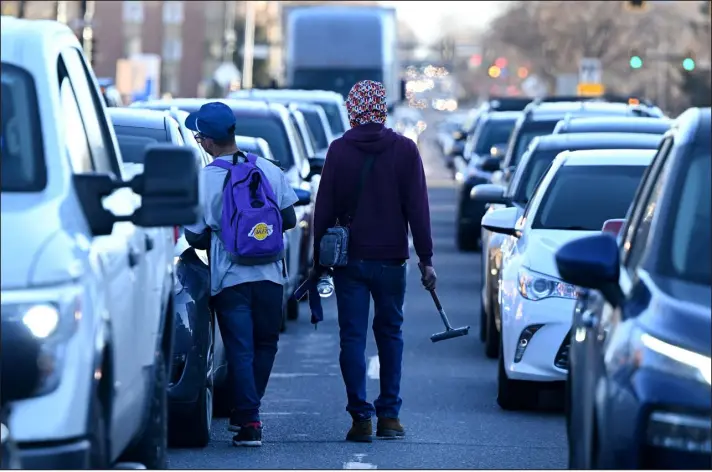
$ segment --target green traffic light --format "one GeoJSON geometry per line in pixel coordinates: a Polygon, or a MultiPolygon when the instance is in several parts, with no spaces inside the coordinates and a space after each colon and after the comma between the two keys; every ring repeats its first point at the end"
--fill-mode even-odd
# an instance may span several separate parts
{"type": "Polygon", "coordinates": [[[691,71],[695,69],[695,63],[694,59],[687,57],[689,58],[685,58],[682,62],[682,65],[683,69],[687,71],[691,71]]]}
{"type": "Polygon", "coordinates": [[[643,61],[641,57],[639,56],[632,56],[630,59],[630,67],[634,69],[638,69],[642,67],[643,65],[643,61]]]}

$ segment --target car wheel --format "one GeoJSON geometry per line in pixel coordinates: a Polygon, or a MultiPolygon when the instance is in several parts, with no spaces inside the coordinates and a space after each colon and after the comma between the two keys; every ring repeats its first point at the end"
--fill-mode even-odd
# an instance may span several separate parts
{"type": "Polygon", "coordinates": [[[504,365],[504,358],[500,341],[497,383],[498,387],[497,396],[497,403],[502,409],[511,411],[528,409],[533,407],[537,404],[538,398],[538,390],[529,382],[512,380],[507,377],[504,365]]]}
{"type": "Polygon", "coordinates": [[[171,446],[191,448],[206,447],[210,440],[210,435],[213,412],[213,399],[214,385],[213,381],[214,363],[214,328],[211,320],[208,327],[209,339],[205,357],[204,368],[202,372],[205,383],[199,392],[196,402],[191,405],[184,405],[185,413],[177,415],[178,424],[170,429],[169,439],[171,446]]]}
{"type": "Polygon", "coordinates": [[[458,250],[465,252],[475,252],[478,248],[478,237],[474,232],[466,230],[459,225],[458,224],[457,239],[456,241],[458,250]]]}
{"type": "MultiPolygon", "coordinates": [[[[500,349],[500,335],[496,328],[494,317],[494,313],[487,315],[486,319],[485,348],[485,354],[487,358],[494,359],[498,357],[500,349]]],[[[492,303],[490,303],[491,311],[494,311],[494,307],[492,303]]]]}
{"type": "Polygon", "coordinates": [[[167,379],[166,366],[163,352],[158,349],[154,361],[154,369],[155,375],[153,387],[151,394],[148,416],[145,427],[138,441],[126,455],[127,457],[125,461],[143,464],[147,469],[158,470],[167,469],[167,379]]]}
{"type": "Polygon", "coordinates": [[[299,301],[293,298],[294,297],[289,297],[286,308],[287,312],[287,319],[293,321],[298,319],[299,315],[299,301]]]}
{"type": "Polygon", "coordinates": [[[480,332],[479,334],[481,342],[485,342],[486,338],[486,333],[487,317],[485,308],[482,296],[481,298],[480,307],[480,332]]]}
{"type": "Polygon", "coordinates": [[[109,447],[107,431],[107,424],[105,416],[105,407],[96,392],[91,402],[89,433],[90,449],[90,468],[94,470],[101,470],[109,468],[109,447]]]}

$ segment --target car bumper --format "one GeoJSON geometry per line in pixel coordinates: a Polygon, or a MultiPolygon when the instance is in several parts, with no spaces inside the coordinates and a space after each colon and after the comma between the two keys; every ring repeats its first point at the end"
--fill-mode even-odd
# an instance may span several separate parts
{"type": "Polygon", "coordinates": [[[502,337],[505,369],[510,379],[546,382],[566,380],[566,369],[557,367],[556,362],[562,346],[568,342],[575,300],[556,298],[551,298],[535,301],[525,299],[518,292],[510,299],[504,299],[502,306],[502,337]],[[525,331],[534,326],[540,326],[528,340],[523,341],[526,335],[525,331]],[[518,347],[522,353],[520,359],[516,359],[518,347]]]}
{"type": "Polygon", "coordinates": [[[53,469],[68,470],[81,470],[90,468],[90,442],[86,439],[82,439],[69,442],[61,442],[44,444],[42,447],[28,447],[19,442],[19,456],[23,469],[49,470],[53,469]]]}
{"type": "Polygon", "coordinates": [[[598,397],[597,408],[602,417],[599,423],[599,434],[601,449],[601,466],[605,468],[630,469],[712,469],[711,423],[712,409],[709,386],[696,381],[677,377],[648,369],[636,371],[631,377],[620,380],[616,377],[609,380],[605,394],[598,397]]]}

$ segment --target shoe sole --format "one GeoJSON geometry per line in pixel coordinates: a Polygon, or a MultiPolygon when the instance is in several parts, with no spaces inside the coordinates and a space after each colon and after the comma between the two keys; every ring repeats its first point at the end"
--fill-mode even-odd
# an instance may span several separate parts
{"type": "Polygon", "coordinates": [[[365,443],[369,443],[373,441],[373,437],[371,436],[347,436],[345,441],[352,442],[365,443]]]}
{"type": "Polygon", "coordinates": [[[238,447],[261,447],[262,445],[262,441],[234,441],[233,439],[233,446],[238,447]]]}
{"type": "Polygon", "coordinates": [[[405,439],[405,432],[401,432],[393,430],[383,430],[377,432],[376,436],[380,439],[384,440],[405,439]]]}

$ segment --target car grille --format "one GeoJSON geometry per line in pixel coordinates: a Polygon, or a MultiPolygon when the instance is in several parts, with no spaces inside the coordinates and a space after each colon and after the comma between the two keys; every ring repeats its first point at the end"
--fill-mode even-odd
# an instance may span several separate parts
{"type": "Polygon", "coordinates": [[[570,338],[570,331],[566,336],[559,349],[557,353],[554,361],[554,365],[558,368],[565,370],[568,370],[569,366],[569,360],[570,338]]]}

